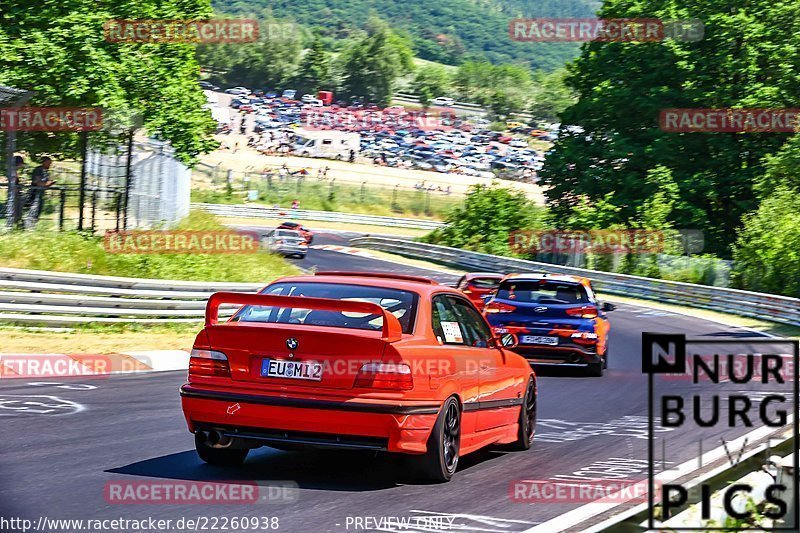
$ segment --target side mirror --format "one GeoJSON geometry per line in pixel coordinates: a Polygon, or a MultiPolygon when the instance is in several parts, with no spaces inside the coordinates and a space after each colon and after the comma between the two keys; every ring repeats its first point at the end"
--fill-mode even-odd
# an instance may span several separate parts
{"type": "Polygon", "coordinates": [[[505,333],[500,338],[500,344],[505,348],[515,348],[518,344],[518,340],[515,335],[509,333],[505,333]]]}
{"type": "Polygon", "coordinates": [[[601,307],[602,312],[608,312],[613,311],[617,308],[616,307],[615,305],[607,302],[604,302],[601,307]]]}

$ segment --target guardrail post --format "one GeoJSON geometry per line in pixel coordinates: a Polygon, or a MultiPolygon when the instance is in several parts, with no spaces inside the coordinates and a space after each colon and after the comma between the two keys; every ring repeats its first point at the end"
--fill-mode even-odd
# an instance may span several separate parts
{"type": "Polygon", "coordinates": [[[366,192],[366,181],[363,181],[361,186],[360,195],[360,203],[364,204],[366,192]]]}

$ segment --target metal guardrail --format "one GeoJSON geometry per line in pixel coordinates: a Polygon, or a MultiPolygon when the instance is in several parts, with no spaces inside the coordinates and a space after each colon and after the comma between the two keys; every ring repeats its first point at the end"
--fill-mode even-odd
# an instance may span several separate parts
{"type": "Polygon", "coordinates": [[[51,326],[81,323],[120,323],[127,322],[150,323],[164,323],[197,322],[203,319],[207,297],[216,291],[254,292],[262,288],[264,284],[213,282],[199,282],[131,278],[4,268],[0,268],[0,323],[41,324],[51,326]]]}
{"type": "Polygon", "coordinates": [[[351,240],[351,245],[379,250],[418,259],[426,260],[469,270],[509,273],[514,272],[540,272],[573,275],[590,278],[596,290],[600,292],[716,311],[800,327],[800,299],[782,296],[724,288],[576,268],[485,254],[406,240],[381,237],[362,237],[351,240]]]}
{"type": "Polygon", "coordinates": [[[324,221],[404,228],[411,229],[433,230],[443,226],[442,222],[420,219],[415,219],[347,213],[278,208],[254,205],[193,203],[190,207],[201,209],[218,216],[231,217],[276,218],[295,218],[303,220],[324,221]]]}

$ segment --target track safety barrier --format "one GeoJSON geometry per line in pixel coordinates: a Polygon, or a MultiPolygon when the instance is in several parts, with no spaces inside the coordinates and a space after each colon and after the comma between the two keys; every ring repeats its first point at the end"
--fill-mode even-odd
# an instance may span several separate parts
{"type": "Polygon", "coordinates": [[[800,299],[776,295],[672,281],[570,267],[499,256],[400,239],[367,236],[352,239],[351,244],[357,247],[377,250],[417,259],[443,264],[466,270],[508,273],[519,272],[539,272],[580,276],[591,279],[595,289],[599,292],[709,310],[800,327],[800,299]]]}

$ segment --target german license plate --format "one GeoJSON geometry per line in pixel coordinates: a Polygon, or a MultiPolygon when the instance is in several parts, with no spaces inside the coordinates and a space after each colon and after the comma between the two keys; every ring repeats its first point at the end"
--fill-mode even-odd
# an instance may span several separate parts
{"type": "Polygon", "coordinates": [[[270,359],[262,359],[261,372],[261,376],[264,377],[321,381],[322,367],[320,363],[300,361],[293,361],[270,359]]]}
{"type": "Polygon", "coordinates": [[[548,336],[539,336],[523,335],[520,340],[522,344],[529,344],[552,345],[558,345],[558,337],[548,336]]]}

